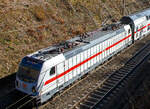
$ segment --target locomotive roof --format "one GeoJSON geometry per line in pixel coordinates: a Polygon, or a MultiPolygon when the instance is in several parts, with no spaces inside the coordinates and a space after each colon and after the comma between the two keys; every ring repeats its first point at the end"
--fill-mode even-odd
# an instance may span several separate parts
{"type": "Polygon", "coordinates": [[[109,38],[124,31],[123,24],[122,24],[119,22],[117,22],[117,23],[109,25],[106,26],[93,32],[90,32],[79,35],[74,38],[71,39],[64,42],[60,43],[56,45],[51,46],[47,48],[42,49],[32,54],[28,55],[28,57],[29,57],[44,61],[51,59],[51,58],[60,54],[64,54],[65,58],[68,58],[75,55],[84,50],[88,49],[88,48],[109,38]]]}
{"type": "Polygon", "coordinates": [[[89,48],[95,45],[108,39],[109,38],[113,37],[114,36],[123,32],[124,31],[125,31],[122,24],[119,24],[121,23],[117,24],[118,27],[114,29],[116,30],[111,29],[112,25],[107,26],[103,28],[97,30],[91,33],[90,37],[86,37],[88,38],[84,39],[86,43],[87,42],[88,43],[84,44],[84,46],[76,48],[76,49],[69,51],[64,54],[65,58],[69,58],[89,48]]]}

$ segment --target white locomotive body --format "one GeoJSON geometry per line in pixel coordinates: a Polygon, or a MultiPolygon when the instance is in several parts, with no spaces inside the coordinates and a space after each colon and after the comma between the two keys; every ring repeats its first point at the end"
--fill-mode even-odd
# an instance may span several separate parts
{"type": "Polygon", "coordinates": [[[56,93],[86,74],[97,66],[101,64],[112,56],[128,46],[132,44],[133,40],[136,40],[145,35],[148,34],[149,30],[147,25],[149,25],[150,21],[146,19],[147,13],[143,14],[145,12],[150,11],[148,10],[142,11],[142,16],[139,21],[138,18],[135,21],[133,20],[135,15],[126,16],[119,22],[105,27],[101,29],[78,36],[72,39],[66,41],[57,45],[52,46],[38,51],[23,58],[20,64],[18,72],[16,76],[16,89],[33,96],[36,96],[38,100],[42,103],[46,101],[52,97],[56,93]],[[136,27],[138,27],[138,32],[136,28],[136,27]],[[127,20],[128,21],[124,21],[124,19],[127,20]]]}

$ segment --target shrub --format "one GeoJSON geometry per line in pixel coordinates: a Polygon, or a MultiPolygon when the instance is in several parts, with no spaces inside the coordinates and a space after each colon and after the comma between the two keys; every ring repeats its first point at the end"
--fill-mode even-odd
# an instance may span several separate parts
{"type": "Polygon", "coordinates": [[[103,3],[107,2],[105,1],[107,0],[102,0],[103,3]]]}
{"type": "Polygon", "coordinates": [[[78,25],[78,26],[74,28],[72,26],[71,31],[73,35],[78,35],[84,33],[84,31],[83,27],[78,25]]]}
{"type": "Polygon", "coordinates": [[[35,6],[33,12],[35,16],[39,21],[43,21],[47,19],[47,16],[45,11],[43,7],[41,6],[35,6]]]}
{"type": "Polygon", "coordinates": [[[64,19],[59,16],[55,15],[50,16],[53,18],[51,19],[53,19],[61,24],[64,24],[65,23],[64,19]]]}

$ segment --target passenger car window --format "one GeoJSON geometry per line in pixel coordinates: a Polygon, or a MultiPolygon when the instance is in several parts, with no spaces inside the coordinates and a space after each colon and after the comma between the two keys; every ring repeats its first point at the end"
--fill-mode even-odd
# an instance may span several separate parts
{"type": "Polygon", "coordinates": [[[50,71],[50,75],[54,75],[55,73],[55,67],[52,67],[50,71]]]}

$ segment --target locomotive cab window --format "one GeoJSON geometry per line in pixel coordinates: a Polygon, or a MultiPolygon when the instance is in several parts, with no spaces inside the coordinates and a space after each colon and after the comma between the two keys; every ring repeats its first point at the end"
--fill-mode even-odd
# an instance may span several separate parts
{"type": "Polygon", "coordinates": [[[50,76],[55,74],[55,67],[52,67],[50,71],[50,76]]]}
{"type": "Polygon", "coordinates": [[[33,82],[37,81],[38,78],[40,73],[40,70],[32,68],[31,66],[27,66],[21,65],[20,64],[19,69],[17,73],[18,78],[24,81],[29,82],[33,82]]]}

